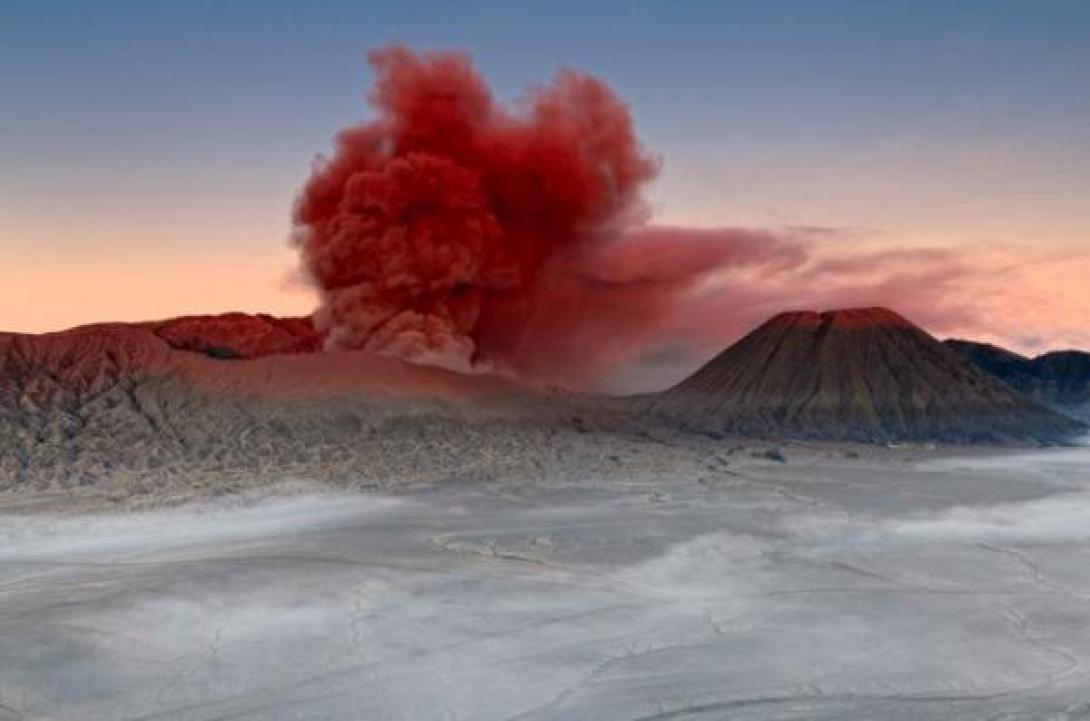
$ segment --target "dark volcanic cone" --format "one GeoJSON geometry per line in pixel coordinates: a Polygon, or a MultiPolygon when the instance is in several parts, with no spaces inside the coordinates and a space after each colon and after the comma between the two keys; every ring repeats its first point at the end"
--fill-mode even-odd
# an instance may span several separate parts
{"type": "Polygon", "coordinates": [[[881,442],[899,440],[954,442],[1053,442],[1078,434],[1079,424],[1032,401],[965,361],[960,355],[896,313],[880,307],[823,312],[790,312],[773,317],[674,388],[642,399],[649,409],[689,427],[713,433],[753,435],[782,435],[818,439],[881,442]]]}

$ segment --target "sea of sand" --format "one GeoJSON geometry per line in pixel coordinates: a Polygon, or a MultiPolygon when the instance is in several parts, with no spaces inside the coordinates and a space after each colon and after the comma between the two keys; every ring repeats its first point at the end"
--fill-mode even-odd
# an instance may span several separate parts
{"type": "Polygon", "coordinates": [[[1090,447],[1019,451],[781,445],[782,462],[767,444],[722,442],[688,450],[685,459],[652,466],[624,465],[611,477],[444,482],[393,495],[352,492],[295,477],[186,505],[138,511],[15,493],[0,496],[0,719],[144,720],[283,719],[525,720],[778,719],[1086,719],[1090,712],[1090,447]]]}

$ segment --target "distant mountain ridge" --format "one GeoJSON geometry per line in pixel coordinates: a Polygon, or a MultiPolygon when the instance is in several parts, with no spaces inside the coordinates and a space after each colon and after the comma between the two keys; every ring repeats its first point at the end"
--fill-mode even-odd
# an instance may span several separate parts
{"type": "Polygon", "coordinates": [[[198,352],[217,358],[254,358],[268,355],[315,352],[322,348],[323,336],[314,326],[309,317],[289,317],[281,318],[265,314],[251,314],[234,312],[215,315],[195,315],[138,324],[149,329],[168,343],[171,347],[198,352]]]}
{"type": "Polygon", "coordinates": [[[994,345],[958,339],[949,339],[943,343],[983,370],[1018,391],[1042,403],[1090,421],[1090,353],[1076,350],[1055,351],[1029,358],[994,345]]]}
{"type": "Polygon", "coordinates": [[[696,429],[724,434],[767,435],[874,442],[902,441],[977,442],[1050,442],[1078,432],[1079,424],[1025,397],[965,360],[962,356],[895,312],[880,307],[822,312],[786,312],[767,321],[675,387],[643,398],[642,407],[696,429]]]}

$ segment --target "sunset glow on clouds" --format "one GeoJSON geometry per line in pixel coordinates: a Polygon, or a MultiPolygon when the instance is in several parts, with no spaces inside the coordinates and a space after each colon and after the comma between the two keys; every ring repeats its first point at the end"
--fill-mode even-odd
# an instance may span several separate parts
{"type": "Polygon", "coordinates": [[[1090,348],[1090,294],[1086,293],[1085,279],[1090,277],[1090,257],[1031,249],[949,248],[932,247],[885,249],[872,243],[845,257],[840,250],[841,243],[861,243],[852,232],[829,229],[789,229],[778,232],[779,254],[766,247],[764,258],[716,272],[662,326],[653,343],[634,348],[639,354],[625,358],[626,375],[611,380],[618,391],[668,385],[768,318],[782,311],[873,306],[891,307],[940,338],[959,337],[994,343],[1030,355],[1056,348],[1090,348]]]}

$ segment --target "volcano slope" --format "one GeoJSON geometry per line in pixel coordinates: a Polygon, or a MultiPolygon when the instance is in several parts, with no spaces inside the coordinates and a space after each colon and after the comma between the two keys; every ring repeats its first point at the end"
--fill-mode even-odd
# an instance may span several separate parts
{"type": "Polygon", "coordinates": [[[1090,420],[1090,353],[1075,350],[1055,351],[1029,358],[993,345],[957,339],[943,341],[949,347],[986,372],[1026,395],[1066,414],[1090,420]]]}
{"type": "Polygon", "coordinates": [[[822,312],[787,312],[770,319],[672,389],[637,400],[643,408],[692,429],[717,434],[737,434],[871,442],[928,441],[955,443],[1050,443],[1078,434],[1081,424],[1028,399],[965,360],[960,355],[894,312],[880,307],[822,312]]]}
{"type": "Polygon", "coordinates": [[[762,326],[677,387],[660,394],[625,400],[530,390],[502,377],[460,374],[354,351],[313,352],[322,342],[306,321],[237,315],[136,324],[103,324],[43,335],[0,334],[0,491],[53,493],[77,490],[119,499],[177,500],[292,479],[326,482],[345,487],[388,490],[452,482],[611,480],[627,468],[678,473],[723,446],[713,438],[725,434],[871,442],[918,440],[954,442],[1056,442],[1078,432],[1080,424],[1032,402],[970,364],[919,329],[887,310],[783,314],[762,326]]]}
{"type": "Polygon", "coordinates": [[[223,319],[210,319],[212,343],[196,319],[185,319],[185,333],[178,333],[178,324],[106,324],[41,335],[0,334],[0,491],[52,493],[80,490],[125,499],[159,500],[232,491],[258,483],[298,479],[379,490],[453,481],[491,481],[513,476],[563,479],[574,473],[593,475],[613,470],[612,455],[653,463],[654,448],[627,437],[613,436],[595,423],[604,413],[561,394],[530,393],[513,383],[496,377],[464,375],[357,352],[300,353],[293,336],[259,318],[230,317],[226,326],[244,326],[244,342],[223,333],[223,319]],[[603,453],[604,446],[616,447],[617,453],[603,453]]]}

